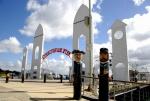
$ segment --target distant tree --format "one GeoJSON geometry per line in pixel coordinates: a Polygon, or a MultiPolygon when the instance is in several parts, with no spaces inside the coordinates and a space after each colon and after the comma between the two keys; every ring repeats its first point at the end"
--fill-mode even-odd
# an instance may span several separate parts
{"type": "Polygon", "coordinates": [[[16,71],[12,71],[13,74],[17,76],[21,75],[20,74],[20,72],[16,71]]]}
{"type": "Polygon", "coordinates": [[[0,67],[0,72],[4,72],[3,71],[0,67]]]}

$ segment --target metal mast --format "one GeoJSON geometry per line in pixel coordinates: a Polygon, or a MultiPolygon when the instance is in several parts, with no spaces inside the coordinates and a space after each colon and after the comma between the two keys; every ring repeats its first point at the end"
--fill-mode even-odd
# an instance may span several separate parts
{"type": "MultiPolygon", "coordinates": [[[[89,34],[90,42],[89,43],[90,47],[89,51],[90,49],[90,65],[89,76],[92,77],[93,69],[92,70],[93,66],[93,40],[92,27],[92,21],[91,8],[91,0],[89,0],[89,34]]],[[[90,80],[90,85],[92,82],[92,80],[90,80]]]]}

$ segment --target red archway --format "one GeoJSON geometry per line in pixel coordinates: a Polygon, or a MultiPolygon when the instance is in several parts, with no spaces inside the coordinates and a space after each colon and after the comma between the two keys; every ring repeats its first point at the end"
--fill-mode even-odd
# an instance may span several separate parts
{"type": "Polygon", "coordinates": [[[43,60],[49,55],[53,53],[54,53],[58,52],[63,53],[68,56],[70,57],[71,53],[71,52],[64,48],[54,48],[50,50],[45,53],[42,57],[43,60]]]}

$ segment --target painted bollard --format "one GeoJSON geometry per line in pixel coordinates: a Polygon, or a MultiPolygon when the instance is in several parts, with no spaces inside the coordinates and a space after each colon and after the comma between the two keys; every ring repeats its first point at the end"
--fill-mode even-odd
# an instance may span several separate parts
{"type": "Polygon", "coordinates": [[[63,75],[60,75],[60,83],[64,82],[63,81],[63,75]]]}
{"type": "Polygon", "coordinates": [[[101,48],[100,51],[100,68],[99,83],[99,100],[102,101],[108,101],[108,95],[109,97],[108,93],[109,95],[108,91],[109,93],[109,87],[108,89],[109,85],[109,81],[108,80],[109,76],[109,72],[107,71],[109,71],[108,64],[109,66],[108,62],[109,58],[108,49],[106,48],[101,48]]]}
{"type": "Polygon", "coordinates": [[[4,82],[8,83],[9,79],[9,73],[6,73],[6,81],[4,82]]]}
{"type": "Polygon", "coordinates": [[[46,83],[46,74],[44,74],[44,83],[46,83]]]}
{"type": "Polygon", "coordinates": [[[21,80],[22,83],[24,83],[24,73],[22,73],[21,80]]]}
{"type": "Polygon", "coordinates": [[[74,91],[73,98],[76,100],[80,100],[81,98],[81,93],[82,81],[81,77],[82,73],[82,64],[81,63],[82,55],[85,54],[83,51],[77,50],[75,50],[72,52],[74,60],[74,65],[73,63],[74,69],[73,73],[74,81],[73,80],[74,91]]]}

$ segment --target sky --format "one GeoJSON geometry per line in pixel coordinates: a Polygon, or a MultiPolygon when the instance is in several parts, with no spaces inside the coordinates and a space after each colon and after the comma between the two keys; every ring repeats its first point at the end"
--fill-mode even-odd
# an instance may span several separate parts
{"type": "MultiPolygon", "coordinates": [[[[31,59],[32,54],[33,38],[37,27],[40,23],[43,27],[45,40],[44,45],[44,53],[53,48],[65,48],[72,51],[73,21],[76,13],[80,6],[84,4],[88,6],[88,0],[0,0],[0,61],[0,68],[21,71],[23,48],[28,47],[29,54],[28,55],[28,65],[27,69],[30,69],[31,59]]],[[[91,0],[92,12],[92,29],[94,37],[94,61],[96,61],[99,53],[99,49],[103,47],[108,48],[110,52],[112,51],[111,47],[111,26],[116,19],[119,19],[128,25],[126,27],[127,36],[127,40],[128,56],[129,64],[136,65],[140,67],[146,67],[150,68],[150,23],[150,0],[91,0]]],[[[47,68],[55,72],[60,73],[62,72],[65,73],[69,71],[69,66],[71,66],[71,59],[67,56],[61,53],[57,53],[48,56],[47,63],[43,63],[44,68],[47,68]]],[[[81,37],[80,46],[80,50],[85,48],[84,38],[81,37]]]]}

